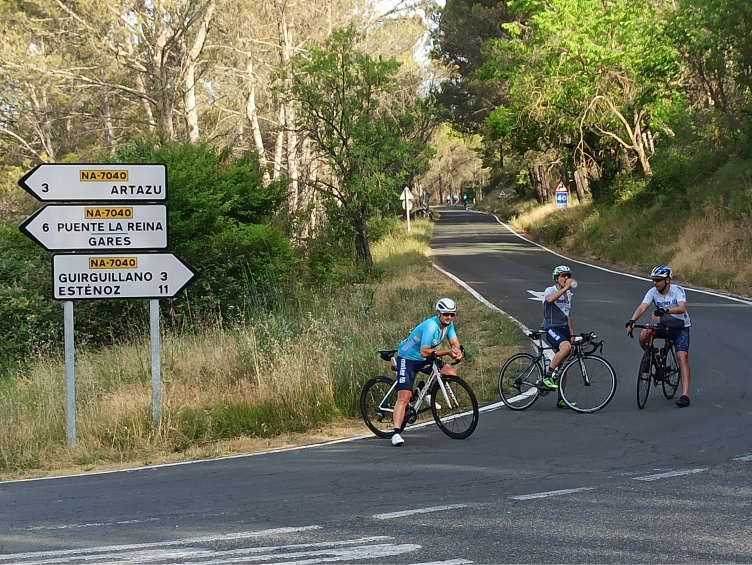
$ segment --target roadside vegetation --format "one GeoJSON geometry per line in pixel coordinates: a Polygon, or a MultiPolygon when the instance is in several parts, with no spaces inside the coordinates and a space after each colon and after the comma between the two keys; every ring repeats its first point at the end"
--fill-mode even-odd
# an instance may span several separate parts
{"type": "Polygon", "coordinates": [[[456,297],[460,312],[455,324],[469,355],[457,371],[470,382],[480,399],[489,400],[496,396],[497,368],[521,342],[521,332],[506,316],[488,309],[431,267],[426,255],[432,224],[425,220],[416,220],[409,236],[400,224],[372,248],[377,274],[371,281],[335,287],[278,289],[284,299],[250,309],[233,323],[217,318],[190,332],[170,330],[162,338],[163,413],[160,429],[152,429],[148,332],[142,331],[130,340],[98,348],[82,347],[77,352],[77,448],[66,447],[65,418],[64,362],[60,351],[30,358],[26,368],[0,381],[0,479],[87,471],[228,455],[369,433],[359,416],[360,385],[373,376],[388,372],[388,365],[377,356],[376,349],[395,347],[416,324],[431,315],[438,296],[456,297]]]}
{"type": "Polygon", "coordinates": [[[554,203],[539,206],[532,195],[520,195],[507,188],[514,195],[502,201],[496,192],[489,194],[477,208],[497,213],[515,228],[527,233],[533,239],[567,255],[617,266],[628,271],[644,275],[656,264],[671,264],[677,279],[693,285],[710,288],[748,297],[752,296],[752,225],[749,220],[752,209],[752,160],[735,157],[714,170],[708,171],[705,163],[686,164],[673,183],[684,191],[664,196],[651,194],[652,184],[629,178],[622,179],[616,201],[604,202],[590,200],[580,203],[573,194],[568,209],[559,210],[554,203]]]}

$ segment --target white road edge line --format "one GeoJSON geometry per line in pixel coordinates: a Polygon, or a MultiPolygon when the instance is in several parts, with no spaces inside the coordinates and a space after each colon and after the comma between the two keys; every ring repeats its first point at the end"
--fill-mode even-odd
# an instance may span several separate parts
{"type": "Polygon", "coordinates": [[[744,461],[742,462],[752,461],[752,454],[747,454],[749,455],[739,456],[732,459],[734,461],[744,461]]]}
{"type": "MultiPolygon", "coordinates": [[[[552,250],[542,245],[528,239],[518,233],[513,229],[502,221],[494,214],[488,214],[495,218],[497,222],[519,238],[531,244],[573,263],[584,265],[607,272],[650,282],[650,278],[622,272],[595,265],[568,257],[552,250]]],[[[682,287],[686,290],[717,297],[723,298],[752,306],[752,301],[750,301],[724,294],[692,288],[682,284],[682,287]]],[[[487,214],[484,212],[476,211],[476,213],[487,214]]]]}
{"type": "Polygon", "coordinates": [[[521,500],[521,501],[565,495],[587,491],[595,490],[595,487],[580,487],[582,488],[567,489],[523,495],[511,496],[507,498],[515,500],[521,500]]]}
{"type": "Polygon", "coordinates": [[[651,475],[644,476],[640,477],[632,477],[633,480],[646,481],[651,481],[680,476],[705,472],[709,469],[703,468],[701,469],[695,469],[679,471],[674,471],[651,475]]]}
{"type": "Polygon", "coordinates": [[[466,503],[461,504],[447,505],[409,510],[387,513],[373,515],[372,517],[376,519],[383,520],[409,516],[417,514],[421,514],[430,513],[449,510],[463,508],[467,508],[473,506],[473,505],[466,503]]]}

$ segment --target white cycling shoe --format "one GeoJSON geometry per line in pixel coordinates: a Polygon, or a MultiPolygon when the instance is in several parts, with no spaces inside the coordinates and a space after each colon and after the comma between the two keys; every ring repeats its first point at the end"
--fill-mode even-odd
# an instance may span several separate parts
{"type": "Polygon", "coordinates": [[[404,444],[404,440],[399,433],[394,433],[391,438],[391,442],[393,446],[401,446],[404,444]]]}

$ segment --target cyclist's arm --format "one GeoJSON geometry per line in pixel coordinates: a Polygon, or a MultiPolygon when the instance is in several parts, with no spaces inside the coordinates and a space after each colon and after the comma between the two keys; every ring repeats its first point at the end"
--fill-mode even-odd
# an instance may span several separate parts
{"type": "MultiPolygon", "coordinates": [[[[649,307],[649,304],[642,302],[637,308],[633,314],[631,318],[631,320],[635,321],[639,319],[645,312],[649,307]]],[[[629,328],[627,328],[627,331],[629,331],[629,328]]]]}
{"type": "Polygon", "coordinates": [[[686,302],[680,301],[676,305],[669,308],[663,308],[667,313],[679,315],[680,314],[684,314],[686,311],[686,302]]]}
{"type": "Polygon", "coordinates": [[[449,349],[445,349],[433,348],[429,346],[422,346],[420,350],[420,355],[425,358],[427,358],[434,354],[439,357],[447,355],[452,355],[453,358],[457,359],[461,359],[460,343],[458,339],[456,337],[448,339],[452,347],[449,349]]]}
{"type": "Polygon", "coordinates": [[[568,318],[568,324],[570,335],[570,340],[573,344],[574,343],[575,335],[574,333],[572,319],[570,315],[568,318]]]}

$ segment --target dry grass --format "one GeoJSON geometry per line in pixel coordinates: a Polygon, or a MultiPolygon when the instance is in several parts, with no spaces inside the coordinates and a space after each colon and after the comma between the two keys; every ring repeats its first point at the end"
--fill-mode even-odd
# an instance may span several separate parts
{"type": "Polygon", "coordinates": [[[702,216],[689,219],[674,247],[675,253],[671,261],[672,268],[684,278],[700,285],[715,288],[721,288],[743,295],[752,296],[752,233],[747,221],[726,221],[716,209],[708,208],[702,216]]]}
{"type": "Polygon", "coordinates": [[[495,399],[496,377],[503,360],[519,348],[520,334],[507,318],[487,309],[431,267],[425,256],[431,229],[430,223],[417,221],[410,236],[403,234],[373,247],[374,258],[385,275],[382,281],[337,290],[330,296],[316,294],[299,301],[307,307],[293,315],[268,313],[234,328],[222,328],[190,335],[165,334],[162,338],[162,420],[159,429],[152,429],[149,345],[142,340],[96,351],[76,351],[77,447],[66,447],[64,369],[62,358],[40,357],[31,371],[6,382],[0,393],[0,479],[75,473],[232,455],[364,434],[368,431],[358,416],[359,387],[370,377],[388,370],[375,353],[378,348],[394,347],[418,323],[431,314],[437,296],[456,297],[461,311],[455,325],[471,356],[457,370],[469,380],[480,398],[495,399]]]}

